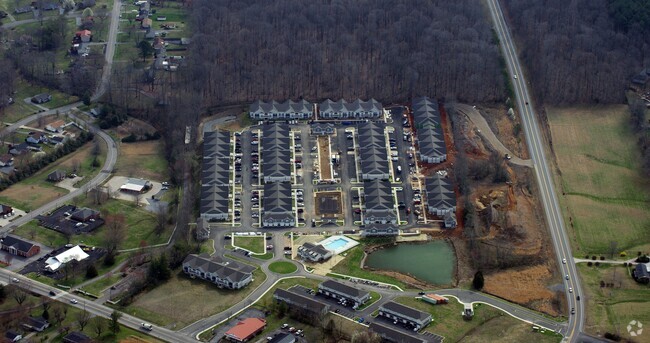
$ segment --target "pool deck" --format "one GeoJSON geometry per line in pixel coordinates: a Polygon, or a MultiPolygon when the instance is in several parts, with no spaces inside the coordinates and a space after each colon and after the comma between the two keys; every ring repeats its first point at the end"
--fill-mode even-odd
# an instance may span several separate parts
{"type": "Polygon", "coordinates": [[[357,241],[347,237],[339,235],[335,235],[327,238],[324,240],[317,243],[323,245],[327,249],[331,251],[335,256],[354,247],[360,244],[357,241]],[[342,246],[337,248],[327,247],[332,243],[339,240],[343,240],[347,242],[342,246]]]}

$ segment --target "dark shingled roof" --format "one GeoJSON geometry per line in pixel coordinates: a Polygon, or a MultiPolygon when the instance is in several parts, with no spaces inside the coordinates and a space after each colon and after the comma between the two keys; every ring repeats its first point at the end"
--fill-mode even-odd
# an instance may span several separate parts
{"type": "Polygon", "coordinates": [[[320,285],[336,291],[340,293],[348,296],[354,298],[361,298],[369,294],[369,292],[349,286],[345,284],[332,280],[326,280],[320,285]]]}
{"type": "Polygon", "coordinates": [[[19,251],[27,253],[34,245],[34,244],[23,240],[17,237],[13,236],[7,236],[2,239],[2,244],[7,246],[11,246],[15,248],[19,251]]]}
{"type": "Polygon", "coordinates": [[[400,331],[385,325],[372,322],[369,327],[370,330],[380,335],[385,341],[397,343],[427,343],[431,341],[425,339],[413,336],[400,331]]]}
{"type": "Polygon", "coordinates": [[[426,313],[404,305],[391,301],[381,306],[380,309],[384,308],[384,309],[392,311],[396,313],[404,315],[406,317],[420,320],[424,320],[430,316],[430,314],[426,313]]]}

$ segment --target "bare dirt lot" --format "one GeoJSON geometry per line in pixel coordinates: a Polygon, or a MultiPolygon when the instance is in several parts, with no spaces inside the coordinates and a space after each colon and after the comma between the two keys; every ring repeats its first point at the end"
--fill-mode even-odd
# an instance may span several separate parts
{"type": "Polygon", "coordinates": [[[320,172],[321,180],[332,180],[331,160],[330,155],[329,136],[318,136],[319,156],[319,168],[320,172]]]}

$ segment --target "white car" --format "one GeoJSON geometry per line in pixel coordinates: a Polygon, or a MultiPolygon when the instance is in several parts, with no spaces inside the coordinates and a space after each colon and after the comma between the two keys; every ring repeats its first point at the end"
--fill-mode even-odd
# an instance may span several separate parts
{"type": "Polygon", "coordinates": [[[77,300],[73,298],[73,299],[70,300],[70,303],[75,304],[79,303],[78,302],[77,300]]]}
{"type": "Polygon", "coordinates": [[[573,293],[573,290],[570,286],[569,291],[571,293],[573,293]]]}
{"type": "Polygon", "coordinates": [[[566,259],[562,259],[562,263],[565,264],[566,264],[566,259]]]}
{"type": "Polygon", "coordinates": [[[20,280],[14,277],[13,279],[12,277],[12,282],[16,283],[20,282],[20,280]]]}
{"type": "Polygon", "coordinates": [[[514,79],[517,79],[517,75],[514,75],[514,79]]]}

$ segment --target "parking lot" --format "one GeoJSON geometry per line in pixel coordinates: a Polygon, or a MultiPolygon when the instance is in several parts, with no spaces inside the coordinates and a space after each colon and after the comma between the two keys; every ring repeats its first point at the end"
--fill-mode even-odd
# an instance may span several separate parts
{"type": "MultiPolygon", "coordinates": [[[[361,225],[364,207],[363,198],[363,183],[361,175],[358,146],[358,129],[355,122],[336,123],[335,134],[319,137],[310,134],[310,126],[307,122],[290,121],[289,127],[292,193],[293,205],[297,227],[311,227],[332,223],[338,225],[361,225]],[[344,220],[324,219],[321,213],[317,213],[316,193],[333,189],[342,193],[340,201],[342,213],[338,216],[344,220]],[[332,177],[328,180],[322,179],[323,175],[332,177]]],[[[233,154],[234,184],[232,198],[232,225],[245,228],[262,227],[264,196],[264,176],[262,172],[264,164],[264,153],[262,143],[262,125],[255,125],[249,129],[234,134],[233,154]]],[[[399,217],[399,225],[410,225],[423,220],[422,200],[413,137],[410,129],[411,123],[403,116],[404,108],[399,107],[391,109],[393,119],[385,128],[385,142],[388,155],[390,178],[399,217]]]]}

